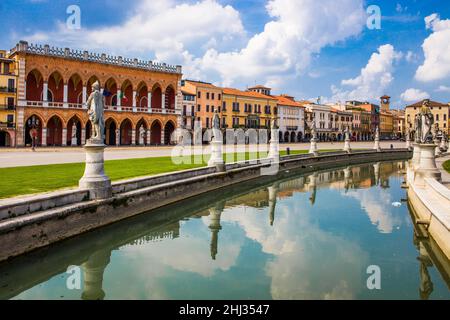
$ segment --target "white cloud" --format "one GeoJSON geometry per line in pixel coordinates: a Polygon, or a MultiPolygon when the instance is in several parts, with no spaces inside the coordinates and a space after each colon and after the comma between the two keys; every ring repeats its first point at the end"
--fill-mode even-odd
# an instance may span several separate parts
{"type": "Polygon", "coordinates": [[[190,52],[196,52],[205,43],[213,44],[219,42],[226,47],[236,37],[242,37],[246,35],[241,21],[239,12],[229,5],[223,6],[214,0],[204,0],[194,3],[179,3],[173,0],[141,0],[133,11],[128,20],[124,24],[93,29],[71,30],[67,29],[65,23],[59,23],[57,31],[52,33],[36,33],[31,37],[31,41],[50,41],[54,44],[81,47],[92,50],[102,50],[109,53],[120,54],[127,56],[131,54],[149,58],[151,52],[155,55],[157,60],[162,60],[169,63],[183,63],[190,52]]]}
{"type": "Polygon", "coordinates": [[[365,22],[365,16],[362,1],[344,0],[325,0],[320,2],[312,0],[270,0],[266,7],[268,13],[272,20],[265,25],[264,31],[253,36],[244,48],[238,51],[226,52],[219,52],[214,49],[207,50],[205,56],[197,61],[198,65],[202,70],[218,74],[225,85],[231,85],[237,81],[250,83],[265,77],[266,82],[278,83],[288,74],[297,74],[305,69],[309,65],[312,55],[319,52],[324,47],[346,39],[359,34],[365,22]]]}
{"type": "Polygon", "coordinates": [[[341,86],[350,87],[354,89],[346,89],[341,87],[333,86],[331,88],[333,96],[331,100],[334,101],[359,100],[377,100],[382,95],[392,82],[394,78],[392,74],[395,62],[399,60],[402,56],[402,52],[397,52],[391,44],[386,44],[379,47],[377,52],[373,53],[368,61],[367,65],[361,69],[360,75],[354,78],[343,80],[342,79],[341,86]]]}
{"type": "Polygon", "coordinates": [[[434,91],[439,92],[443,92],[450,93],[450,87],[448,86],[441,85],[434,91]]]}
{"type": "Polygon", "coordinates": [[[405,56],[405,60],[409,63],[412,63],[417,62],[418,58],[417,54],[413,53],[415,52],[409,51],[408,51],[405,56]]]}
{"type": "Polygon", "coordinates": [[[204,0],[194,3],[181,4],[174,0],[142,0],[125,23],[116,26],[77,31],[66,30],[65,24],[60,23],[58,30],[52,33],[35,33],[32,39],[41,41],[51,41],[53,45],[74,46],[86,45],[84,49],[102,50],[110,53],[126,55],[136,54],[144,58],[151,52],[160,60],[173,64],[183,64],[185,76],[195,78],[216,79],[218,84],[229,85],[243,85],[259,81],[274,85],[280,85],[306,69],[313,55],[319,53],[324,47],[360,34],[365,24],[366,17],[362,0],[268,0],[266,10],[271,19],[264,27],[263,31],[248,39],[239,14],[232,6],[219,4],[217,0],[204,0]]]}
{"type": "Polygon", "coordinates": [[[439,15],[435,13],[426,17],[425,20],[426,28],[433,31],[431,35],[425,40],[422,46],[425,57],[424,63],[417,69],[415,76],[416,80],[423,82],[427,82],[445,79],[450,76],[450,19],[444,20],[440,20],[439,15]]]}
{"type": "Polygon", "coordinates": [[[430,98],[430,96],[427,92],[419,90],[420,89],[409,88],[411,89],[408,89],[404,92],[400,96],[403,101],[408,102],[412,102],[419,101],[421,100],[430,98]]]}

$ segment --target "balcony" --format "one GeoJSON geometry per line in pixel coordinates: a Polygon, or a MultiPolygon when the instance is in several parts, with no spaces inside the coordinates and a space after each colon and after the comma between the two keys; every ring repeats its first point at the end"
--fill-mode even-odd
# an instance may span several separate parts
{"type": "Polygon", "coordinates": [[[0,105],[0,110],[9,110],[14,111],[16,108],[16,106],[14,105],[0,105]]]}
{"type": "Polygon", "coordinates": [[[11,122],[0,122],[0,128],[8,128],[12,129],[15,128],[15,123],[11,122]]]}
{"type": "Polygon", "coordinates": [[[289,131],[297,131],[298,130],[298,126],[288,126],[285,128],[289,131]]]}
{"type": "MultiPolygon", "coordinates": [[[[164,114],[177,114],[181,115],[181,111],[173,109],[154,108],[150,109],[146,107],[137,107],[123,106],[119,106],[105,105],[105,111],[118,112],[132,112],[141,113],[164,114]]],[[[86,109],[87,107],[86,105],[75,103],[51,102],[36,101],[20,100],[18,104],[20,106],[30,107],[47,108],[77,109],[86,109]]]]}
{"type": "Polygon", "coordinates": [[[16,88],[2,87],[0,87],[0,92],[5,93],[16,93],[16,88]]]}

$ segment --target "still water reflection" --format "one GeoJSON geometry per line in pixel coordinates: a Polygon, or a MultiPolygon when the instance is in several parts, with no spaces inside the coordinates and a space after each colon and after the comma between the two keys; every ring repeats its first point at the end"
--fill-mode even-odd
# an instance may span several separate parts
{"type": "Polygon", "coordinates": [[[401,201],[407,196],[401,187],[404,162],[385,162],[344,168],[302,175],[286,171],[276,180],[271,176],[204,195],[127,220],[58,244],[0,265],[0,298],[29,299],[396,299],[450,299],[449,263],[432,241],[415,230],[406,203],[401,201]],[[367,267],[375,264],[381,268],[381,290],[367,289],[367,267]],[[77,269],[80,276],[80,288],[68,289],[76,283],[77,269]],[[66,273],[68,266],[78,266],[72,274],[66,273]]]}

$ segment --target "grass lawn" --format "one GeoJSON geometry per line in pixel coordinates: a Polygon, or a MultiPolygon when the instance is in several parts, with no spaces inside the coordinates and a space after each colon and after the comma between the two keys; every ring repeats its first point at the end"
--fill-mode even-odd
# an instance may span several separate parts
{"type": "MultiPolygon", "coordinates": [[[[64,188],[76,187],[84,172],[85,163],[70,163],[68,164],[59,164],[21,167],[5,168],[0,168],[0,198],[5,198],[22,195],[46,192],[64,188]]],[[[171,157],[156,157],[154,158],[145,158],[105,161],[105,170],[107,175],[114,181],[142,176],[153,175],[201,167],[206,165],[208,159],[197,158],[190,163],[187,161],[181,164],[173,164],[171,157]]],[[[305,150],[291,150],[291,154],[303,154],[308,152],[305,150]]],[[[228,162],[236,161],[237,159],[229,159],[226,153],[223,158],[228,162]]],[[[280,151],[281,156],[286,155],[286,151],[284,150],[280,151]]],[[[249,159],[251,154],[246,153],[244,158],[249,159]]],[[[321,152],[335,151],[337,150],[321,150],[321,152]]],[[[251,158],[255,159],[256,155],[252,153],[251,158]]],[[[263,153],[260,157],[266,157],[263,153]]]]}
{"type": "Polygon", "coordinates": [[[447,160],[447,161],[443,163],[443,167],[449,174],[450,172],[450,160],[447,160]]]}

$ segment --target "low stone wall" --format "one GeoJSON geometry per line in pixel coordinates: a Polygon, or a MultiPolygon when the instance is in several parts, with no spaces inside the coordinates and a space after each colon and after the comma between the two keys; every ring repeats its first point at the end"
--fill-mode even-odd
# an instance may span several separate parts
{"type": "MultiPolygon", "coordinates": [[[[423,184],[418,184],[414,182],[415,173],[413,172],[408,174],[408,200],[415,216],[415,222],[425,226],[427,232],[431,235],[448,259],[450,259],[450,190],[435,179],[431,178],[427,178],[423,179],[423,184]]],[[[411,167],[408,171],[414,171],[411,167]]]]}
{"type": "MultiPolygon", "coordinates": [[[[261,177],[261,169],[266,169],[269,165],[260,160],[256,163],[246,162],[227,165],[227,172],[215,172],[215,168],[204,168],[184,171],[171,174],[133,179],[114,184],[114,197],[104,200],[90,201],[84,196],[86,191],[76,190],[72,192],[83,199],[60,206],[52,205],[42,206],[43,210],[26,213],[0,221],[0,261],[13,257],[50,244],[139,214],[184,199],[237,183],[261,177]]],[[[294,169],[308,171],[325,168],[384,160],[396,160],[409,158],[413,154],[405,149],[398,149],[379,152],[370,151],[348,154],[344,152],[325,153],[316,157],[309,155],[302,155],[282,157],[279,164],[279,171],[294,169]]],[[[65,193],[59,200],[68,198],[65,193]]],[[[12,199],[8,206],[15,206],[12,199]]],[[[36,201],[33,208],[39,208],[36,201]]],[[[0,206],[0,210],[5,209],[0,206]]]]}

